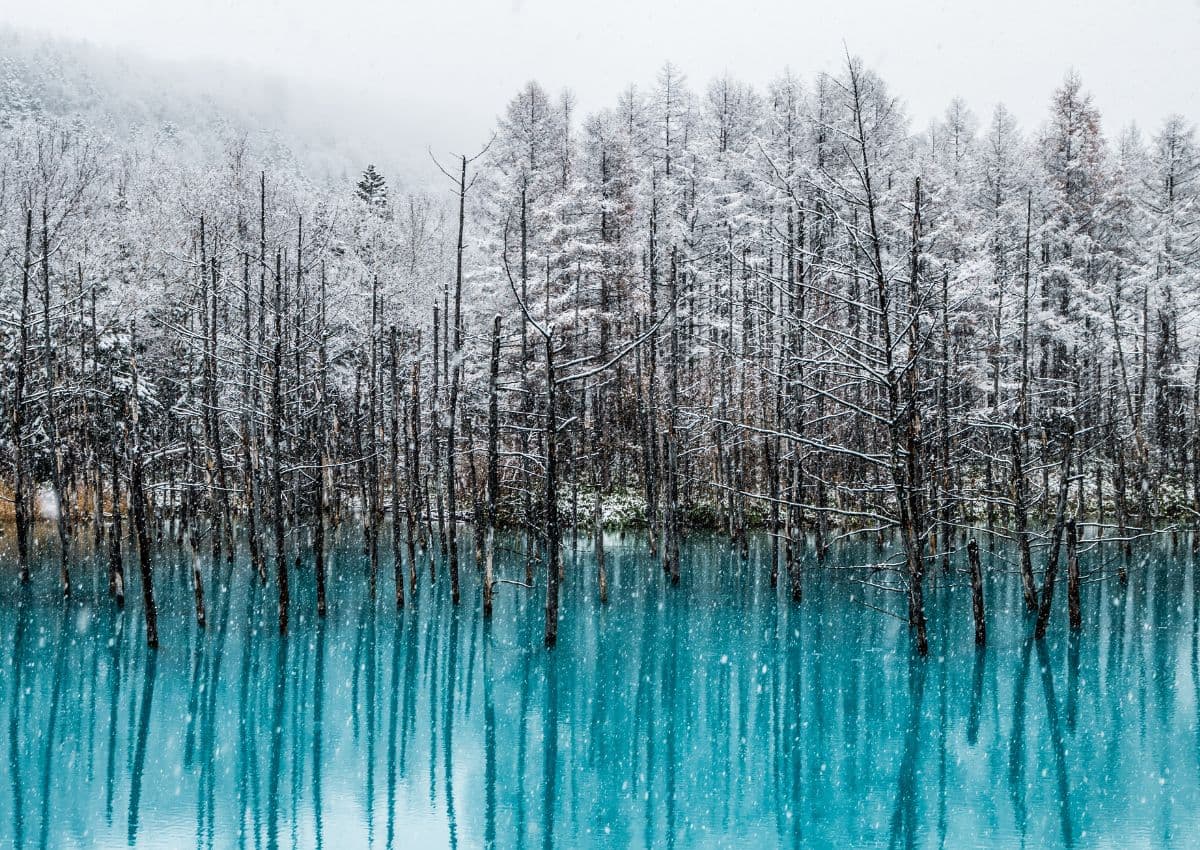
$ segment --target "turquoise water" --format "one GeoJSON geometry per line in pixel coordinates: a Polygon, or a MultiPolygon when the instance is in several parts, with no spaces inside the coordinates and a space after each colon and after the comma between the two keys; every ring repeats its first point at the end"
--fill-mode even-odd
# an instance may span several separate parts
{"type": "MultiPolygon", "coordinates": [[[[1200,826],[1200,740],[1197,736],[1200,593],[1189,558],[1161,550],[1134,567],[1127,589],[1094,573],[1084,586],[1085,627],[1078,641],[1065,634],[1065,602],[1043,647],[1027,643],[1018,582],[998,558],[988,584],[989,646],[979,654],[973,648],[968,589],[955,576],[929,590],[931,656],[915,660],[904,624],[859,602],[899,610],[903,602],[853,582],[846,571],[806,576],[804,604],[795,609],[767,585],[761,539],[745,565],[718,538],[694,537],[683,550],[683,585],[669,587],[638,537],[610,537],[611,605],[595,604],[588,543],[573,554],[569,541],[559,647],[548,653],[541,643],[543,597],[518,586],[500,585],[491,626],[480,618],[475,567],[464,569],[464,604],[453,609],[446,587],[430,588],[425,573],[417,602],[397,616],[386,578],[375,606],[366,601],[362,547],[341,542],[334,556],[330,611],[324,623],[312,616],[312,585],[297,571],[291,634],[283,640],[275,632],[273,587],[258,588],[244,562],[218,568],[222,587],[210,581],[208,632],[196,631],[182,556],[159,568],[161,650],[146,651],[135,576],[127,612],[115,612],[90,568],[76,564],[82,585],[68,608],[54,600],[54,569],[47,565],[28,590],[7,579],[0,586],[0,847],[426,848],[1015,847],[1194,847],[1200,826]]],[[[835,562],[875,556],[844,551],[835,562]]]]}

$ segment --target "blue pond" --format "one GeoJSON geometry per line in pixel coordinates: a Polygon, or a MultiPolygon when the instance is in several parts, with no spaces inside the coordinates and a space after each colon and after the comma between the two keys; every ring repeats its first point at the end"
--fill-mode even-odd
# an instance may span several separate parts
{"type": "MultiPolygon", "coordinates": [[[[542,592],[501,584],[491,625],[480,616],[476,570],[468,555],[460,607],[424,572],[417,600],[399,615],[391,603],[390,563],[384,558],[378,601],[369,602],[360,542],[336,541],[329,617],[317,620],[309,567],[295,569],[292,632],[282,640],[275,630],[274,588],[258,586],[245,561],[217,565],[208,585],[209,628],[196,630],[184,554],[164,549],[158,571],[162,648],[146,650],[136,576],[124,614],[107,601],[100,572],[86,556],[75,563],[78,590],[65,608],[56,598],[54,557],[48,551],[31,587],[21,588],[10,573],[0,584],[0,845],[21,848],[454,848],[1089,847],[1194,847],[1200,832],[1200,589],[1190,557],[1162,546],[1134,561],[1126,587],[1092,553],[1084,562],[1084,632],[1069,638],[1062,596],[1048,640],[1033,644],[1010,559],[986,553],[989,644],[983,653],[973,647],[969,591],[960,574],[935,576],[928,595],[931,653],[925,661],[912,657],[906,625],[876,608],[902,611],[903,600],[855,581],[851,570],[808,571],[800,608],[768,586],[765,539],[754,540],[745,563],[719,537],[693,536],[684,547],[682,586],[670,588],[639,537],[609,537],[611,603],[596,605],[589,543],[565,546],[566,572],[559,646],[542,648],[542,592]]],[[[833,566],[879,557],[874,551],[835,551],[833,566]]],[[[521,578],[514,553],[500,565],[503,576],[521,578]]]]}

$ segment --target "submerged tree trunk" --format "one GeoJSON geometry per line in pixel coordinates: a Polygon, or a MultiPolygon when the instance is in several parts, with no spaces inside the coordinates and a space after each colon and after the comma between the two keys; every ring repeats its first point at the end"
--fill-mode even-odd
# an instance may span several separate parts
{"type": "Polygon", "coordinates": [[[1058,568],[1059,557],[1066,518],[1069,493],[1070,475],[1075,428],[1072,421],[1068,425],[1065,437],[1065,445],[1059,471],[1059,487],[1055,523],[1052,531],[1045,575],[1035,629],[1035,639],[1041,641],[1045,636],[1049,621],[1058,568]]]}
{"type": "Polygon", "coordinates": [[[545,645],[553,648],[557,639],[559,599],[560,538],[557,480],[557,423],[556,380],[553,339],[548,333],[545,337],[545,368],[547,387],[547,404],[545,429],[546,451],[545,514],[545,536],[547,555],[547,590],[545,610],[545,645]]]}
{"type": "Polygon", "coordinates": [[[603,510],[605,489],[607,484],[607,461],[603,449],[604,389],[601,382],[593,391],[594,395],[593,403],[592,442],[591,446],[594,490],[592,512],[593,550],[596,570],[598,598],[601,605],[608,604],[608,585],[604,536],[603,510]]]}
{"type": "Polygon", "coordinates": [[[405,606],[403,561],[402,554],[402,523],[400,511],[399,447],[400,443],[400,394],[398,378],[398,351],[396,327],[392,325],[389,332],[389,379],[391,399],[390,416],[390,454],[389,459],[390,473],[392,528],[392,550],[396,608],[401,609],[405,606]]]}
{"type": "Polygon", "coordinates": [[[369,339],[367,394],[367,416],[369,445],[363,447],[366,459],[365,476],[362,486],[365,496],[365,508],[367,512],[365,523],[366,545],[369,562],[369,591],[371,600],[376,599],[379,567],[379,549],[378,542],[382,511],[379,466],[380,425],[378,413],[378,398],[377,383],[379,372],[378,360],[379,310],[378,275],[373,279],[371,293],[371,319],[369,339]]]}
{"type": "MultiPolygon", "coordinates": [[[[414,363],[411,370],[410,409],[410,452],[411,456],[409,465],[410,483],[409,503],[413,506],[417,513],[415,525],[419,531],[423,552],[428,548],[428,511],[421,480],[420,401],[420,363],[414,363]]],[[[415,557],[410,559],[410,591],[415,596],[418,587],[415,557]]],[[[435,569],[434,559],[430,557],[430,574],[432,583],[435,569]]]]}
{"type": "MultiPolygon", "coordinates": [[[[442,491],[443,482],[441,447],[440,443],[442,426],[439,384],[440,372],[439,365],[441,314],[438,306],[434,304],[432,327],[432,373],[430,425],[430,448],[433,465],[432,483],[436,507],[437,533],[440,554],[445,557],[447,549],[447,539],[444,495],[442,491]]],[[[435,559],[430,558],[430,584],[434,584],[435,578],[434,563],[435,559]]]]}
{"type": "Polygon", "coordinates": [[[491,618],[493,607],[495,540],[497,504],[499,496],[499,424],[498,389],[500,350],[501,316],[497,314],[494,318],[491,348],[489,379],[487,485],[487,535],[483,585],[483,614],[485,619],[491,618]]]}
{"type": "Polygon", "coordinates": [[[464,154],[461,158],[461,169],[458,183],[459,191],[459,201],[454,300],[453,360],[451,371],[447,378],[450,383],[446,455],[447,459],[446,480],[448,525],[448,566],[451,582],[452,603],[456,605],[460,602],[459,563],[457,532],[456,420],[458,413],[459,391],[462,373],[462,351],[464,331],[461,306],[463,278],[463,260],[465,217],[465,199],[469,185],[467,181],[467,158],[464,154]]]}
{"type": "Polygon", "coordinates": [[[282,320],[282,277],[281,258],[277,253],[275,273],[274,330],[272,367],[272,406],[270,422],[272,451],[272,502],[276,574],[278,586],[278,625],[280,634],[286,634],[288,625],[289,589],[285,544],[282,487],[283,464],[282,431],[283,404],[282,399],[282,349],[283,343],[282,320]]]}
{"type": "MultiPolygon", "coordinates": [[[[199,553],[199,540],[194,532],[187,535],[189,557],[191,569],[194,598],[195,615],[198,628],[202,630],[206,628],[206,614],[203,579],[201,565],[201,557],[199,553]]],[[[216,529],[212,528],[210,532],[216,534],[216,529]]]]}
{"type": "Polygon", "coordinates": [[[28,366],[29,306],[29,281],[31,269],[32,231],[32,209],[26,211],[24,250],[22,269],[17,358],[13,377],[14,385],[11,417],[14,471],[14,513],[18,567],[20,582],[27,583],[30,579],[29,556],[30,517],[28,513],[29,497],[26,491],[25,425],[25,402],[24,393],[28,366]]]}
{"type": "Polygon", "coordinates": [[[251,565],[261,582],[266,582],[266,571],[258,536],[257,519],[255,446],[257,430],[253,419],[252,406],[256,406],[251,365],[252,334],[250,296],[249,251],[243,254],[242,331],[243,335],[242,360],[242,407],[240,427],[244,507],[243,512],[246,527],[247,545],[251,565]]]}
{"type": "Polygon", "coordinates": [[[119,609],[125,608],[125,578],[121,546],[122,532],[118,445],[115,439],[110,450],[111,472],[111,506],[110,519],[107,530],[109,553],[109,591],[114,598],[119,609]]]}
{"type": "Polygon", "coordinates": [[[55,393],[56,383],[54,364],[54,348],[51,334],[50,315],[50,270],[47,213],[43,207],[42,218],[42,255],[41,259],[44,339],[43,349],[46,383],[46,417],[51,455],[50,463],[51,477],[56,513],[56,526],[59,543],[60,583],[63,598],[69,597],[71,592],[69,569],[69,543],[67,525],[70,507],[64,491],[62,479],[62,452],[59,435],[55,393]]]}
{"type": "Polygon", "coordinates": [[[1078,530],[1076,521],[1074,517],[1068,520],[1066,528],[1067,542],[1068,592],[1069,623],[1071,630],[1077,632],[1081,630],[1082,624],[1080,597],[1080,575],[1078,555],[1078,530]]]}
{"type": "Polygon", "coordinates": [[[327,501],[327,479],[330,474],[329,451],[329,438],[326,432],[327,423],[326,400],[327,387],[326,310],[326,283],[324,266],[322,264],[318,310],[318,362],[316,420],[314,437],[316,441],[319,463],[314,490],[313,523],[314,568],[316,576],[317,611],[319,618],[327,614],[325,544],[327,501]]]}
{"type": "Polygon", "coordinates": [[[1010,430],[1011,476],[1010,480],[1016,541],[1017,542],[1024,601],[1028,612],[1036,612],[1038,608],[1037,596],[1032,565],[1030,534],[1028,527],[1028,508],[1026,500],[1026,488],[1020,430],[1018,425],[1010,430]]]}
{"type": "Polygon", "coordinates": [[[1039,609],[1033,573],[1028,526],[1028,509],[1024,460],[1025,443],[1029,421],[1029,323],[1031,259],[1031,236],[1032,194],[1027,194],[1024,251],[1024,267],[1022,287],[1022,308],[1020,352],[1021,358],[1015,426],[1011,429],[1010,440],[1011,469],[1010,481],[1024,599],[1028,612],[1035,612],[1039,609]]]}
{"type": "Polygon", "coordinates": [[[986,645],[986,630],[984,600],[983,583],[978,543],[973,537],[968,543],[967,551],[971,575],[972,603],[974,625],[975,643],[978,648],[986,645]]]}
{"type": "Polygon", "coordinates": [[[136,351],[136,326],[131,324],[130,333],[130,357],[131,379],[130,399],[132,447],[130,461],[130,490],[135,530],[138,548],[147,640],[147,646],[154,650],[159,644],[156,609],[153,582],[153,570],[143,478],[143,470],[140,428],[140,408],[136,351]]]}
{"type": "Polygon", "coordinates": [[[676,252],[673,247],[671,255],[670,279],[671,315],[670,345],[671,361],[668,379],[668,417],[665,441],[666,488],[663,523],[664,567],[673,585],[678,585],[680,581],[679,544],[680,523],[679,513],[678,408],[678,373],[680,354],[678,307],[678,276],[676,252]]]}

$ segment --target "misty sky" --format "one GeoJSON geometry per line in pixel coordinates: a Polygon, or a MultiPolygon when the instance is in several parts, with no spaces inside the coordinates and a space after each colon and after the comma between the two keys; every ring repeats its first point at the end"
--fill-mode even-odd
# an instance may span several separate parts
{"type": "Polygon", "coordinates": [[[153,56],[239,63],[302,81],[353,101],[375,100],[383,127],[406,127],[404,145],[468,150],[486,139],[496,115],[523,81],[536,77],[548,88],[572,87],[584,111],[609,104],[627,82],[650,85],[668,58],[682,68],[696,89],[724,70],[759,85],[787,65],[804,78],[837,67],[845,45],[878,70],[908,105],[916,129],[941,112],[952,95],[963,95],[982,118],[1002,99],[1028,129],[1042,121],[1050,93],[1069,66],[1078,69],[1101,110],[1110,136],[1131,120],[1150,131],[1172,110],[1200,120],[1200,0],[1021,0],[902,3],[891,0],[856,0],[818,4],[793,0],[756,0],[741,6],[717,0],[620,0],[583,4],[537,0],[372,3],[365,0],[0,0],[0,21],[108,46],[130,47],[153,56]]]}

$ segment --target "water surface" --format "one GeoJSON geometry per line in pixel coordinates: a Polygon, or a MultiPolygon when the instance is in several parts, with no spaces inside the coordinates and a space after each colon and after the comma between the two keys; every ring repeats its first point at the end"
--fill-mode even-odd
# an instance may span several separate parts
{"type": "MultiPolygon", "coordinates": [[[[259,587],[245,561],[219,565],[208,589],[209,629],[196,630],[183,554],[163,551],[158,576],[162,648],[146,651],[135,570],[126,613],[116,612],[87,557],[74,567],[81,586],[66,608],[55,599],[52,557],[25,590],[6,574],[0,589],[0,847],[422,848],[1025,847],[1190,847],[1200,828],[1200,739],[1197,735],[1200,592],[1190,558],[1156,550],[1133,568],[1127,588],[1085,558],[1084,632],[1068,638],[1063,605],[1044,645],[1032,644],[1009,560],[986,555],[989,645],[982,653],[973,648],[969,593],[960,576],[938,576],[928,595],[931,654],[916,660],[904,623],[867,605],[899,611],[903,601],[853,582],[847,572],[808,572],[800,608],[769,587],[762,539],[743,563],[721,538],[693,537],[683,549],[683,585],[670,588],[639,537],[609,537],[610,605],[596,605],[589,544],[567,545],[562,621],[555,651],[541,647],[543,595],[508,583],[499,587],[493,623],[482,621],[474,563],[465,565],[463,604],[454,608],[444,582],[431,589],[424,571],[417,600],[396,614],[386,558],[377,603],[368,600],[360,542],[341,539],[334,554],[329,617],[317,620],[307,564],[296,570],[291,634],[276,634],[273,586],[259,587]]],[[[845,550],[833,561],[853,564],[875,554],[845,550]]],[[[520,579],[516,557],[506,557],[502,573],[520,579]]]]}

